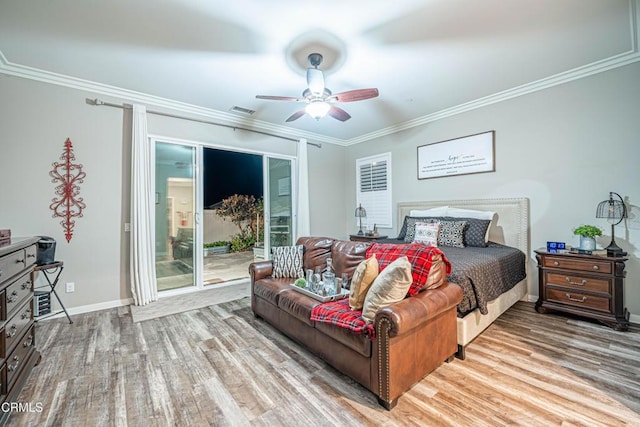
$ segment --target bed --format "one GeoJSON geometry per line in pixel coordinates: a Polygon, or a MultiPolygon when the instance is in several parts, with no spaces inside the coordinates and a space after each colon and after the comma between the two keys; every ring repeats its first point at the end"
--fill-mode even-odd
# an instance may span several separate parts
{"type": "MultiPolygon", "coordinates": [[[[504,312],[518,301],[526,297],[528,292],[529,262],[530,247],[529,240],[529,200],[525,198],[510,198],[506,199],[486,199],[404,202],[398,203],[397,219],[399,231],[402,227],[404,220],[411,210],[422,210],[445,206],[486,211],[497,212],[489,229],[489,239],[490,243],[485,253],[492,251],[502,252],[506,251],[505,247],[517,248],[525,256],[520,258],[524,264],[525,276],[514,285],[510,285],[508,290],[497,295],[495,291],[487,292],[488,300],[476,303],[465,301],[459,306],[457,324],[458,357],[464,359],[466,346],[504,312]]],[[[457,260],[462,252],[479,254],[479,258],[491,259],[493,256],[484,256],[483,248],[469,248],[461,249],[441,247],[446,256],[451,259],[457,260]]],[[[455,269],[449,279],[454,282],[458,281],[462,282],[464,278],[457,277],[455,269]]],[[[461,285],[468,296],[468,285],[461,285]]]]}

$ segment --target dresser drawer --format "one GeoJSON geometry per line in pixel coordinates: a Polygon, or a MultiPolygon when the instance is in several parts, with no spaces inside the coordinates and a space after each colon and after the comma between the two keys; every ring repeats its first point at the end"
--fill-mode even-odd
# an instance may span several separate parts
{"type": "Polygon", "coordinates": [[[36,263],[37,251],[37,245],[34,244],[24,249],[25,253],[26,265],[26,267],[28,267],[35,264],[36,263]]]}
{"type": "MultiPolygon", "coordinates": [[[[13,317],[6,322],[4,330],[4,336],[0,339],[4,338],[5,344],[6,352],[10,353],[12,349],[28,327],[32,325],[33,321],[32,309],[33,299],[30,299],[13,317]]],[[[7,364],[11,363],[7,357],[7,364]]]]}
{"type": "Polygon", "coordinates": [[[32,286],[31,274],[27,272],[5,289],[5,298],[6,304],[4,312],[7,315],[1,319],[5,320],[12,317],[15,312],[22,304],[26,298],[33,295],[32,286]]]}
{"type": "Polygon", "coordinates": [[[592,260],[586,260],[558,257],[548,256],[544,258],[544,266],[547,267],[565,269],[586,272],[594,272],[606,274],[612,274],[612,264],[606,261],[592,260]]]}
{"type": "Polygon", "coordinates": [[[24,270],[28,265],[32,264],[35,260],[27,262],[26,256],[28,256],[24,248],[19,250],[8,254],[0,259],[0,283],[4,282],[10,278],[24,270]]]}
{"type": "Polygon", "coordinates": [[[12,351],[6,361],[6,378],[7,389],[9,390],[17,377],[17,375],[25,364],[31,352],[35,347],[34,330],[33,325],[24,336],[21,336],[20,345],[16,346],[15,350],[12,351]]]}
{"type": "Polygon", "coordinates": [[[572,289],[572,291],[588,291],[604,293],[608,295],[611,293],[611,280],[580,276],[576,276],[569,274],[563,274],[547,271],[545,274],[545,280],[546,284],[552,284],[561,286],[572,289]]]}
{"type": "Polygon", "coordinates": [[[545,296],[547,301],[551,301],[560,303],[566,305],[588,309],[596,310],[606,312],[611,312],[610,299],[602,296],[596,296],[575,291],[572,289],[566,288],[566,289],[547,287],[545,296]]]}

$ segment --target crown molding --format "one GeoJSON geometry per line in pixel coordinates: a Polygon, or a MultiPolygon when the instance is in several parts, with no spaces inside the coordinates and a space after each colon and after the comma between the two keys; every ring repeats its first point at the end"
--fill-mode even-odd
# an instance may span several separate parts
{"type": "Polygon", "coordinates": [[[222,124],[247,128],[274,133],[285,136],[290,136],[297,139],[304,138],[314,141],[345,145],[344,140],[314,133],[290,128],[258,120],[239,117],[232,114],[183,102],[117,87],[31,67],[10,62],[0,50],[0,74],[18,77],[89,92],[123,100],[124,102],[145,104],[145,105],[165,108],[183,113],[192,114],[220,121],[222,124]]]}
{"type": "Polygon", "coordinates": [[[371,140],[423,125],[446,118],[504,101],[556,86],[640,61],[640,54],[634,51],[630,51],[619,55],[535,81],[468,102],[408,121],[375,131],[346,141],[346,146],[353,145],[371,140]]]}
{"type": "Polygon", "coordinates": [[[629,0],[631,50],[599,61],[499,92],[442,110],[411,120],[400,123],[349,139],[336,138],[257,120],[238,117],[232,114],[178,101],[56,73],[10,62],[0,50],[0,74],[4,74],[85,91],[121,99],[125,101],[151,105],[221,121],[224,125],[241,126],[260,131],[265,131],[295,138],[305,138],[312,141],[324,142],[341,146],[350,146],[417,127],[439,120],[563,84],[640,61],[640,0],[629,0]]]}

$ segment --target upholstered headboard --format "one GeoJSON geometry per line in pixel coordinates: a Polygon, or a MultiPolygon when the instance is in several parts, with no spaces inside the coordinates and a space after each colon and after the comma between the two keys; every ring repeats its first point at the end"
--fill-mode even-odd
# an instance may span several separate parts
{"type": "Polygon", "coordinates": [[[529,198],[499,198],[497,199],[442,200],[434,201],[402,202],[398,203],[398,212],[397,216],[398,226],[397,230],[401,229],[405,218],[411,210],[422,210],[441,206],[445,206],[497,212],[489,231],[489,240],[517,248],[524,252],[526,256],[530,258],[529,233],[529,198]]]}

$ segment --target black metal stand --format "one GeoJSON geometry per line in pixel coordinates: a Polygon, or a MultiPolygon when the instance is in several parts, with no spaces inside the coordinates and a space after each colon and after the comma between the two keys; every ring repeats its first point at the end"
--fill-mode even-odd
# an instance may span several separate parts
{"type": "Polygon", "coordinates": [[[34,271],[41,271],[48,284],[47,286],[42,286],[36,287],[33,289],[50,288],[51,292],[56,298],[62,310],[52,312],[34,319],[35,322],[64,312],[71,325],[73,323],[65,307],[57,293],[56,289],[63,267],[63,261],[57,261],[53,263],[44,265],[37,265],[34,269],[34,271]]]}

